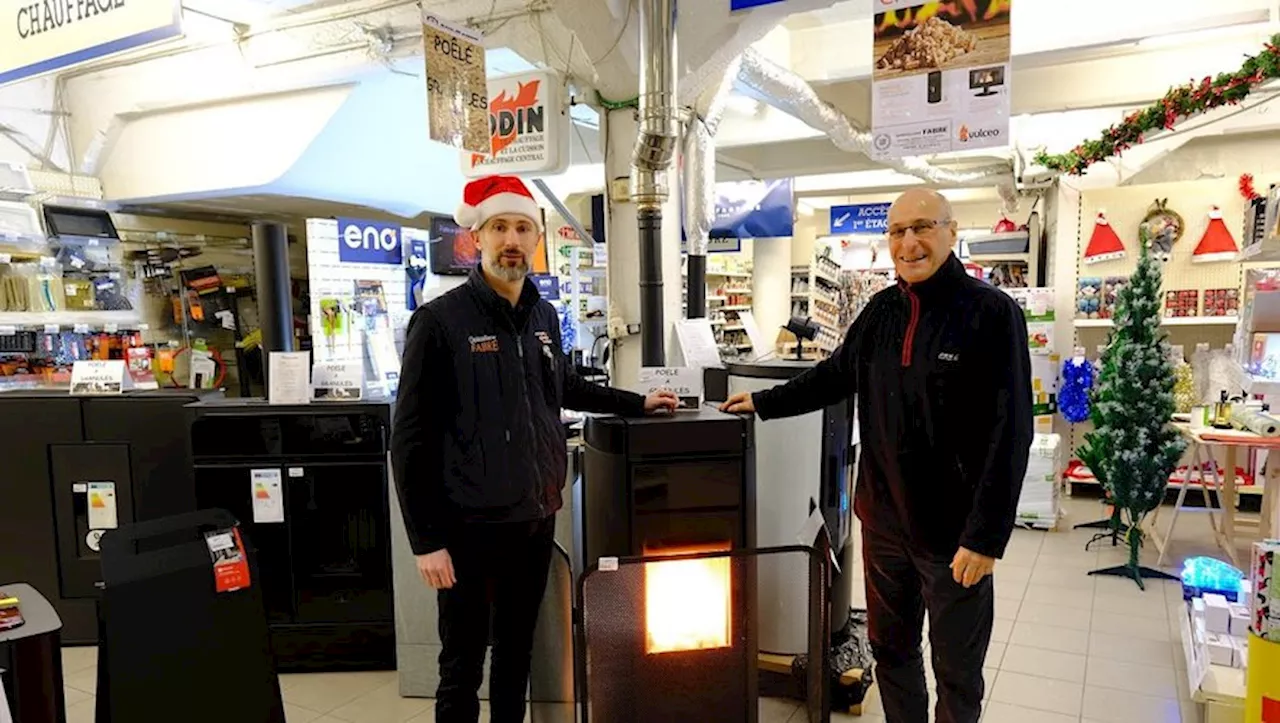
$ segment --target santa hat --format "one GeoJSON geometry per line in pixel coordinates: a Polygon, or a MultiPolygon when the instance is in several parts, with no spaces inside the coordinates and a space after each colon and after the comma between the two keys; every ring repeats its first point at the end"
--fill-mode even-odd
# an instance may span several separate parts
{"type": "Polygon", "coordinates": [[[513,214],[526,217],[542,229],[540,208],[522,180],[513,176],[492,175],[475,179],[467,183],[464,189],[463,200],[455,212],[455,222],[474,231],[480,228],[493,217],[505,214],[513,214]]]}
{"type": "Polygon", "coordinates": [[[1235,261],[1239,250],[1229,230],[1223,221],[1221,212],[1217,206],[1213,206],[1208,215],[1209,220],[1204,234],[1193,252],[1192,262],[1235,261]]]}
{"type": "Polygon", "coordinates": [[[1122,242],[1107,220],[1104,212],[1099,211],[1092,234],[1084,254],[1083,262],[1089,264],[1122,258],[1126,253],[1122,242]]]}

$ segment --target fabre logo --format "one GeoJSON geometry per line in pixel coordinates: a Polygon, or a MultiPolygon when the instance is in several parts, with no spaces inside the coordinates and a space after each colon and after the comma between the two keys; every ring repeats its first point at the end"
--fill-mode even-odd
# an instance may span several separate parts
{"type": "Polygon", "coordinates": [[[338,218],[339,257],[342,262],[369,263],[399,265],[403,263],[403,252],[400,229],[397,225],[357,219],[338,218]]]}

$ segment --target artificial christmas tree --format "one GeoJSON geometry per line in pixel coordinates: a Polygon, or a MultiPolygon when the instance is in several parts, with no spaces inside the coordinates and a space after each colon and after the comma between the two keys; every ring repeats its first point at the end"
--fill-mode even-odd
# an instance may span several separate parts
{"type": "Polygon", "coordinates": [[[1102,356],[1102,369],[1090,414],[1096,430],[1085,435],[1085,443],[1078,451],[1079,458],[1088,465],[1115,506],[1111,521],[1111,535],[1122,535],[1129,547],[1128,564],[1089,573],[1130,577],[1142,588],[1142,578],[1173,578],[1165,573],[1138,565],[1143,536],[1142,520],[1163,502],[1170,475],[1185,449],[1185,442],[1169,424],[1174,408],[1174,375],[1168,346],[1160,329],[1160,269],[1148,249],[1147,238],[1141,238],[1139,264],[1129,283],[1120,291],[1112,336],[1102,356]]]}

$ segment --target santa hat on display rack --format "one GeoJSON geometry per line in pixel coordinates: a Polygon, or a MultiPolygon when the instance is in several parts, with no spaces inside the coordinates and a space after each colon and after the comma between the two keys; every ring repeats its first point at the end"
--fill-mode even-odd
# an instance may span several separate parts
{"type": "Polygon", "coordinates": [[[1083,257],[1084,263],[1089,264],[1118,259],[1123,257],[1126,253],[1122,242],[1107,220],[1105,212],[1100,210],[1098,213],[1094,228],[1083,257]]]}
{"type": "Polygon", "coordinates": [[[1204,233],[1193,253],[1192,262],[1201,262],[1232,261],[1236,259],[1239,249],[1229,230],[1222,219],[1222,214],[1218,206],[1213,206],[1208,214],[1208,224],[1204,233]]]}
{"type": "Polygon", "coordinates": [[[459,225],[476,231],[493,217],[505,214],[513,214],[527,217],[541,229],[541,210],[521,178],[510,176],[493,175],[478,178],[467,183],[464,188],[463,201],[456,210],[454,219],[459,225]]]}

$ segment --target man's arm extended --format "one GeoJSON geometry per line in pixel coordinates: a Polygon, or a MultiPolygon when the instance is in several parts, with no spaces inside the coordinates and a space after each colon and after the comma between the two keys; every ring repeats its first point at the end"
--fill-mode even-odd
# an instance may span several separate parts
{"type": "Polygon", "coordinates": [[[785,384],[752,394],[752,402],[759,417],[763,420],[797,416],[818,410],[852,397],[856,390],[856,375],[857,357],[862,330],[873,311],[874,303],[868,305],[852,324],[843,343],[833,354],[785,384]]]}
{"type": "Polygon", "coordinates": [[[442,535],[440,515],[443,511],[443,461],[441,457],[444,437],[447,433],[440,410],[430,408],[426,391],[428,385],[448,384],[453,377],[448,351],[439,322],[427,307],[420,307],[413,315],[407,328],[391,442],[392,467],[403,516],[412,551],[417,556],[441,550],[445,545],[442,535]]]}
{"type": "MultiPolygon", "coordinates": [[[[556,363],[563,388],[563,403],[566,408],[576,411],[635,417],[643,416],[645,412],[645,398],[641,395],[628,391],[596,384],[583,379],[577,372],[570,357],[561,353],[557,353],[556,363]]],[[[553,335],[557,352],[563,349],[558,327],[553,335]]]]}
{"type": "Polygon", "coordinates": [[[984,370],[992,376],[985,397],[993,407],[993,424],[990,429],[984,466],[978,482],[973,506],[960,542],[961,547],[991,558],[1000,558],[1005,551],[1015,522],[1017,505],[1028,463],[1029,449],[1034,434],[1033,399],[1026,321],[1021,310],[1011,299],[988,312],[991,319],[980,322],[980,327],[987,326],[983,345],[991,351],[984,370]]]}

